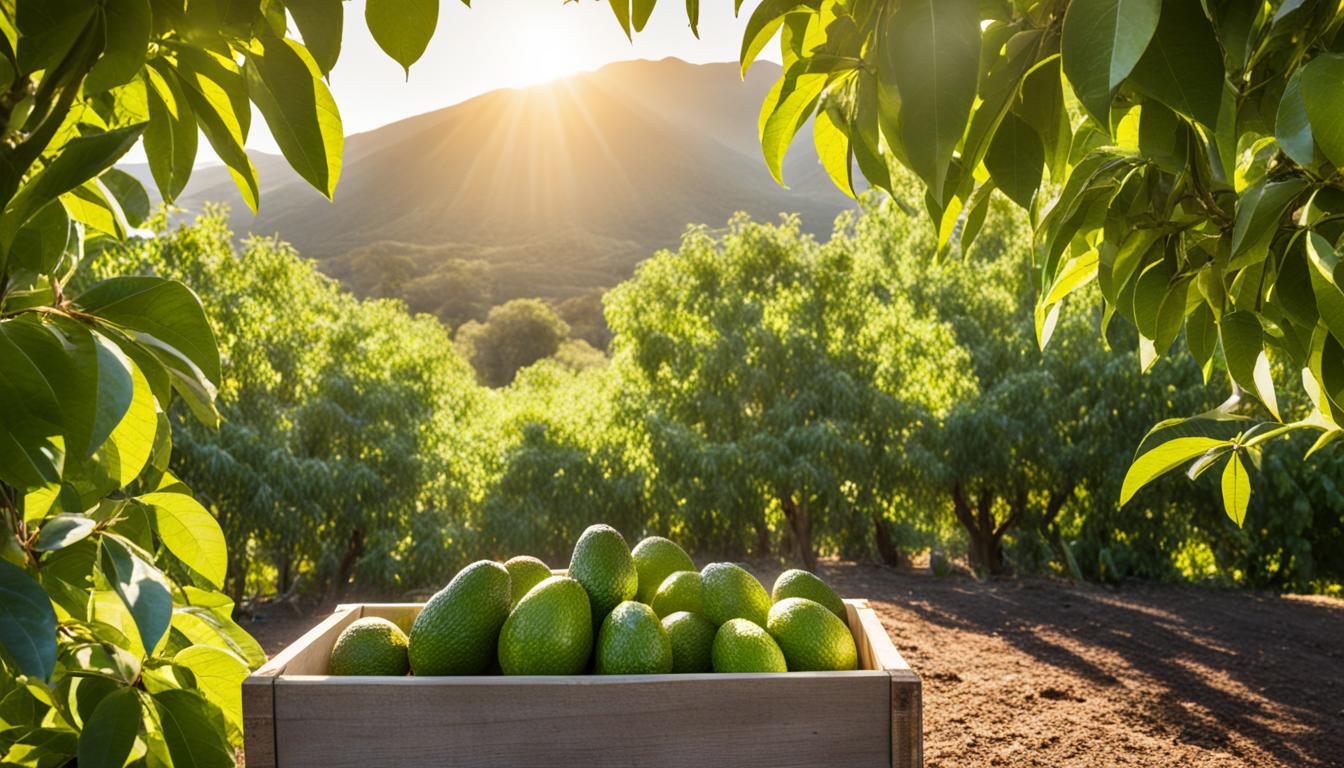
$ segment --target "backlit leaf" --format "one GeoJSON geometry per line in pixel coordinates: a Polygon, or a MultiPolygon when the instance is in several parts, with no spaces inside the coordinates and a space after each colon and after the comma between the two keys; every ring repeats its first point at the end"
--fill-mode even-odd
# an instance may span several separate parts
{"type": "Polygon", "coordinates": [[[1251,489],[1247,471],[1238,453],[1234,452],[1230,456],[1221,478],[1221,490],[1225,513],[1240,527],[1244,525],[1251,489]]]}
{"type": "Polygon", "coordinates": [[[259,50],[248,53],[245,69],[250,96],[262,113],[280,149],[295,171],[328,198],[332,197],[340,174],[343,148],[343,137],[341,121],[335,102],[322,79],[320,70],[302,46],[289,40],[270,39],[258,41],[259,50]]]}
{"type": "Polygon", "coordinates": [[[1072,0],[1065,13],[1060,45],[1063,70],[1080,102],[1102,126],[1108,126],[1111,100],[1119,86],[1129,75],[1147,48],[1156,30],[1162,7],[1162,0],[1072,0]]]}
{"type": "Polygon", "coordinates": [[[422,56],[437,26],[439,7],[438,0],[368,0],[365,9],[365,18],[369,31],[382,50],[401,65],[409,78],[409,68],[422,56]]]}

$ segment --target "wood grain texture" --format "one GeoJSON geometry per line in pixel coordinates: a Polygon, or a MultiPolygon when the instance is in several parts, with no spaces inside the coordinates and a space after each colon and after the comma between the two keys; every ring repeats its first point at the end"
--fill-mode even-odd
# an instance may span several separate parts
{"type": "Polygon", "coordinates": [[[371,765],[509,767],[538,765],[598,768],[641,765],[689,768],[730,765],[739,768],[874,768],[890,765],[890,677],[877,671],[746,675],[684,675],[529,678],[280,678],[276,683],[276,730],[278,765],[286,767],[311,766],[339,768],[371,765]]]}
{"type": "Polygon", "coordinates": [[[923,738],[922,717],[922,681],[903,658],[882,625],[879,617],[867,604],[867,600],[847,600],[847,610],[863,664],[866,668],[887,671],[891,680],[891,768],[921,768],[923,764],[922,747],[923,738]]]}
{"type": "Polygon", "coordinates": [[[276,768],[273,690],[275,676],[252,675],[242,684],[243,724],[245,760],[247,768],[276,768]]]}
{"type": "Polygon", "coordinates": [[[859,652],[861,671],[778,675],[707,675],[393,678],[325,676],[329,653],[339,633],[358,617],[378,616],[408,627],[422,604],[346,604],[268,663],[245,683],[246,748],[249,767],[404,765],[409,766],[666,766],[670,768],[826,766],[920,768],[922,764],[922,706],[920,680],[900,655],[866,600],[846,600],[847,618],[859,652]]]}

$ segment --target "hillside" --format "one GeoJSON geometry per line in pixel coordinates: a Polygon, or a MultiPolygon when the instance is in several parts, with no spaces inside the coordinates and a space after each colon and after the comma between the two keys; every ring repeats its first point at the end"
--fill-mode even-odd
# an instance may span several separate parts
{"type": "Polygon", "coordinates": [[[742,82],[734,64],[693,65],[676,59],[625,62],[535,87],[493,91],[462,103],[347,138],[343,173],[333,202],[326,201],[274,156],[254,157],[261,179],[261,213],[251,217],[222,166],[199,169],[178,204],[192,212],[208,201],[229,202],[238,233],[279,234],[360,294],[405,295],[417,310],[437,312],[454,325],[512,297],[539,296],[556,302],[609,287],[630,275],[636,263],[659,248],[675,246],[688,222],[722,226],[736,209],[770,220],[782,211],[799,212],[808,231],[828,233],[835,215],[851,203],[829,183],[814,154],[806,127],[784,169],[790,189],[778,187],[764,167],[756,137],[757,110],[780,70],[762,62],[742,82]],[[464,269],[476,276],[475,306],[442,306],[439,297],[462,294],[452,286],[464,269]]]}

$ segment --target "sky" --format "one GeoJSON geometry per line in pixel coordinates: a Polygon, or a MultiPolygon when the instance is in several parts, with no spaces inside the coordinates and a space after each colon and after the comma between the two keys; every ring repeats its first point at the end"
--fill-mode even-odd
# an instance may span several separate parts
{"type": "MultiPolygon", "coordinates": [[[[734,19],[728,0],[702,2],[698,41],[690,32],[682,0],[659,1],[645,29],[628,42],[606,0],[474,0],[470,9],[457,0],[440,0],[438,28],[425,53],[406,77],[401,67],[379,49],[364,24],[364,0],[346,1],[342,51],[328,82],[341,113],[345,135],[367,131],[400,119],[432,111],[498,88],[526,86],[596,69],[614,61],[676,57],[694,63],[737,61],[743,27],[756,3],[745,2],[741,16],[734,19]]],[[[266,152],[279,151],[256,107],[246,147],[266,152]]],[[[220,162],[202,136],[197,165],[220,162]]],[[[144,162],[143,150],[137,146],[126,162],[144,162]]],[[[778,61],[778,48],[768,45],[765,58],[778,61]]]]}

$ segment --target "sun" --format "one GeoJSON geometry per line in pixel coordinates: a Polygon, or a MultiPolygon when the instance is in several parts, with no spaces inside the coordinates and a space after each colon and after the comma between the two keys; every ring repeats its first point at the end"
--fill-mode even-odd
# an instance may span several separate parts
{"type": "Polygon", "coordinates": [[[543,13],[520,18],[510,33],[499,40],[498,72],[502,80],[513,86],[526,86],[565,77],[596,65],[583,55],[584,35],[578,34],[567,24],[556,27],[543,13]]]}

